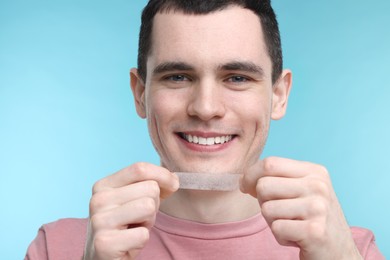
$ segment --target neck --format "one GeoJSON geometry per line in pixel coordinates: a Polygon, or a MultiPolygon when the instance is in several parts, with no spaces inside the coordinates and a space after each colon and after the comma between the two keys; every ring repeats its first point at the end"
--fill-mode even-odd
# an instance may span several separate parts
{"type": "Polygon", "coordinates": [[[160,210],[165,213],[174,217],[204,223],[219,223],[237,221],[246,219],[259,213],[261,211],[257,200],[251,196],[242,193],[238,190],[230,192],[212,191],[186,190],[179,190],[170,197],[161,202],[160,210]]]}

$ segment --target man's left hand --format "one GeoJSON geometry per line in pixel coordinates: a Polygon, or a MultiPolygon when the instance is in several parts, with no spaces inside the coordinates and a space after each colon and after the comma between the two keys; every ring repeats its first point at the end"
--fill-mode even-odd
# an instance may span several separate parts
{"type": "Polygon", "coordinates": [[[242,192],[247,193],[258,199],[262,214],[272,231],[279,244],[287,246],[295,246],[300,248],[300,259],[362,259],[356,247],[349,228],[331,183],[327,169],[321,165],[288,159],[272,157],[259,161],[247,170],[241,179],[240,188],[242,192]]]}

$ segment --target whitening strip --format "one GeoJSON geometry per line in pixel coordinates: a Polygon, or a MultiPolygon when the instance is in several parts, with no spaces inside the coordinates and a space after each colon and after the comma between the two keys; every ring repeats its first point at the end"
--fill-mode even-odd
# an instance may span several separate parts
{"type": "Polygon", "coordinates": [[[179,188],[182,189],[204,190],[217,191],[232,191],[238,189],[239,183],[240,174],[224,173],[200,173],[178,172],[174,172],[179,178],[180,185],[179,188]]]}

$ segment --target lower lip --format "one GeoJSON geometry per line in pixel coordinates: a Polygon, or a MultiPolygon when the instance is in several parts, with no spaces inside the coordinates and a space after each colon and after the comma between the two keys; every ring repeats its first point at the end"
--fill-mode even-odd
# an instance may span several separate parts
{"type": "Polygon", "coordinates": [[[177,137],[180,141],[181,143],[185,145],[185,147],[193,151],[200,152],[217,152],[226,149],[235,141],[235,137],[231,140],[222,144],[208,145],[203,145],[192,143],[189,142],[177,135],[177,137]]]}

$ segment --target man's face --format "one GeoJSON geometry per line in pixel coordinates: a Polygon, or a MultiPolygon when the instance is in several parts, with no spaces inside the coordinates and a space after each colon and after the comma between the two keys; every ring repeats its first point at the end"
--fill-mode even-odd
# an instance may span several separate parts
{"type": "Polygon", "coordinates": [[[132,85],[139,115],[147,118],[150,135],[161,160],[161,165],[172,171],[201,172],[225,172],[238,173],[258,159],[266,141],[271,117],[279,118],[283,115],[288,94],[289,85],[281,90],[277,86],[273,89],[271,80],[272,64],[266,50],[259,18],[251,11],[238,7],[232,7],[206,15],[186,15],[179,12],[159,14],[155,15],[152,38],[153,44],[147,64],[147,76],[145,84],[132,72],[132,85]]]}

